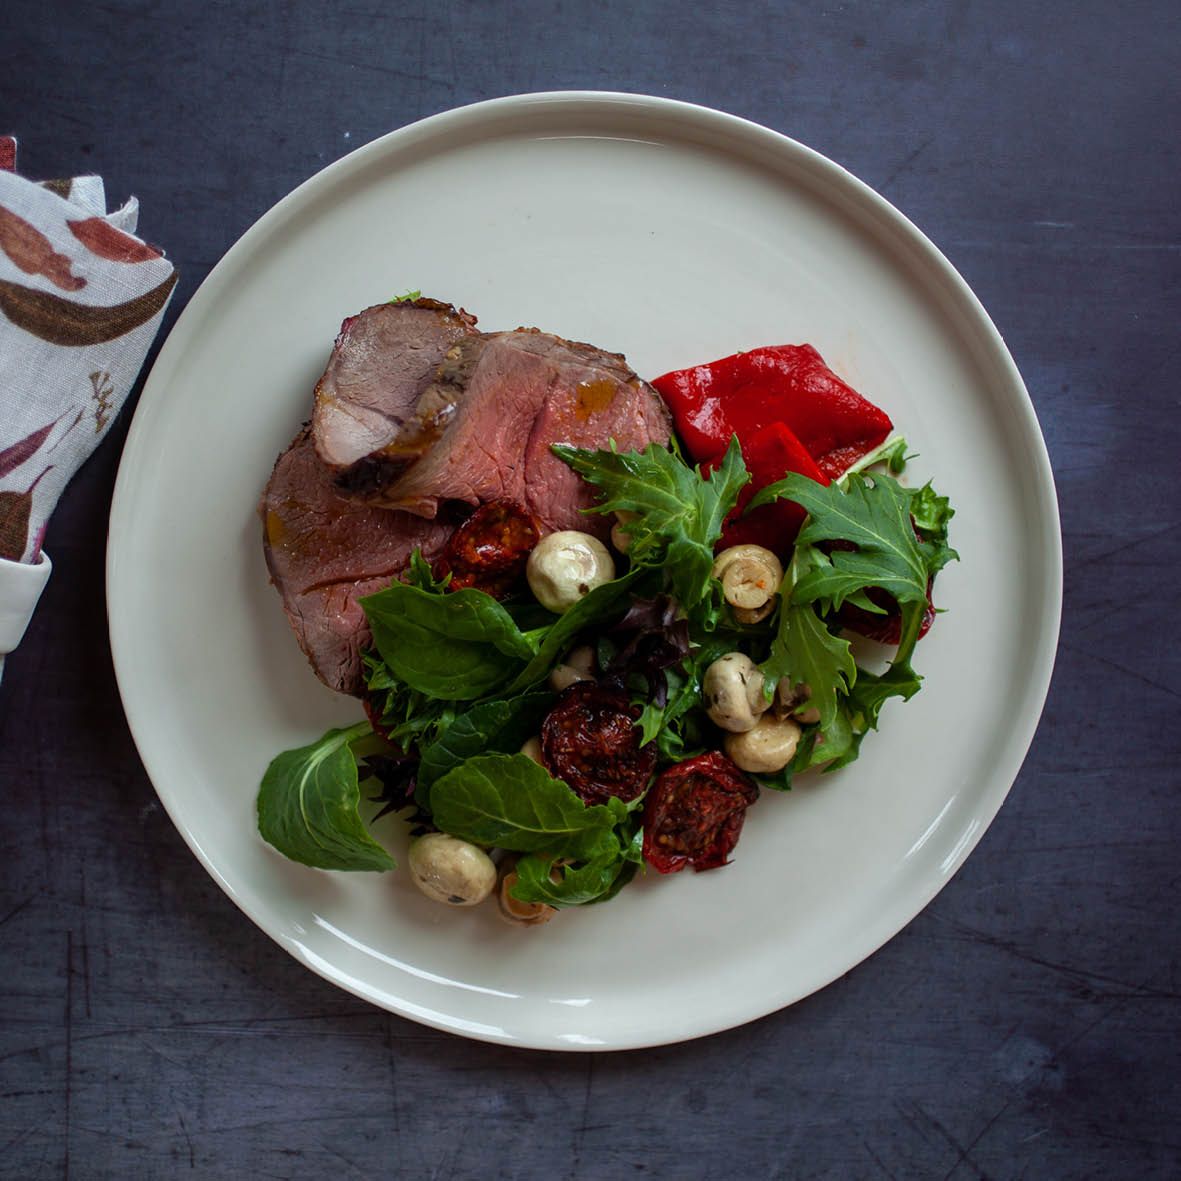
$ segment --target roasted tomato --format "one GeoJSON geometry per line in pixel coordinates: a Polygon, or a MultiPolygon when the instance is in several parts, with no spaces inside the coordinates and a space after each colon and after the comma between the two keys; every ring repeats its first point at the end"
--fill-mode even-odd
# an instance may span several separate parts
{"type": "Polygon", "coordinates": [[[567,688],[542,723],[540,740],[543,763],[552,775],[563,780],[587,805],[602,804],[612,795],[629,802],[643,793],[655,768],[657,750],[651,745],[640,747],[641,734],[634,724],[641,710],[632,705],[625,691],[588,682],[579,682],[567,688]]]}
{"type": "MultiPolygon", "coordinates": [[[[873,613],[848,603],[843,604],[836,617],[841,626],[870,640],[886,645],[898,645],[901,638],[902,619],[897,601],[887,593],[875,587],[866,591],[867,597],[888,612],[883,615],[873,613]]],[[[936,613],[932,600],[932,587],[929,579],[927,590],[927,602],[919,632],[919,640],[925,636],[934,622],[936,613]]]]}
{"type": "Polygon", "coordinates": [[[699,872],[725,865],[740,835],[747,807],[758,799],[758,785],[721,752],[709,752],[669,767],[661,773],[645,801],[643,849],[644,859],[661,874],[677,872],[689,865],[699,872]]]}
{"type": "Polygon", "coordinates": [[[532,516],[513,503],[505,501],[484,504],[455,530],[434,566],[434,574],[438,578],[451,573],[450,589],[476,588],[498,598],[508,593],[523,575],[529,554],[539,539],[539,530],[532,516]]]}

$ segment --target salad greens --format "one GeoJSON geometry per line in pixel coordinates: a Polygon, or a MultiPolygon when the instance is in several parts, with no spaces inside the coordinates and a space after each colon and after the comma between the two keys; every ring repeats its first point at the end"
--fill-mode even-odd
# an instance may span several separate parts
{"type": "Polygon", "coordinates": [[[612,796],[605,805],[587,805],[564,784],[522,753],[473,756],[435,782],[431,792],[431,806],[439,829],[476,844],[527,854],[516,862],[518,881],[513,893],[519,900],[560,906],[590,903],[611,894],[622,874],[632,873],[639,860],[639,829],[634,819],[635,808],[612,796]]]}
{"type": "Polygon", "coordinates": [[[272,761],[262,780],[256,805],[260,835],[289,858],[318,868],[344,870],[389,870],[396,865],[386,850],[369,835],[357,810],[360,799],[358,765],[351,744],[370,735],[368,723],[359,723],[349,728],[331,730],[316,742],[302,748],[283,752],[272,761]]]}
{"type": "Polygon", "coordinates": [[[822,762],[833,770],[855,760],[867,730],[876,728],[882,705],[891,697],[911,698],[922,682],[910,663],[928,605],[928,589],[935,574],[958,555],[947,544],[948,523],[953,513],[946,498],[937,495],[929,483],[918,490],[907,489],[889,475],[852,473],[826,487],[794,473],[760,491],[751,501],[752,508],[780,497],[799,503],[808,511],[782,589],[779,629],[768,660],[761,666],[770,684],[781,675],[810,685],[812,704],[820,711],[819,736],[792,765],[797,772],[822,762]],[[849,642],[837,633],[830,621],[846,601],[875,615],[886,611],[865,593],[872,588],[886,593],[898,606],[901,618],[899,645],[887,671],[878,675],[856,667],[849,642]]]}
{"type": "Polygon", "coordinates": [[[443,594],[396,582],[387,588],[360,600],[373,634],[374,647],[394,677],[412,689],[430,696],[453,701],[468,701],[482,698],[508,680],[536,654],[537,638],[521,631],[504,607],[488,594],[470,587],[443,594]]]}
{"type": "Polygon", "coordinates": [[[526,740],[537,732],[542,720],[553,704],[557,694],[549,691],[533,691],[511,698],[497,698],[474,706],[458,716],[430,743],[422,747],[414,796],[421,807],[430,809],[430,792],[435,781],[475,756],[487,753],[511,753],[519,750],[526,740]]]}
{"type": "MultiPolygon", "coordinates": [[[[417,758],[412,798],[420,817],[458,838],[517,854],[515,897],[559,907],[607,900],[629,881],[642,863],[642,800],[591,805],[519,750],[556,701],[546,681],[552,669],[578,644],[594,643],[601,667],[639,703],[642,742],[655,744],[661,766],[719,747],[718,734],[705,716],[701,687],[704,671],[723,654],[741,649],[760,665],[770,700],[779,681],[805,691],[820,720],[806,725],[794,759],[781,773],[758,777],[765,787],[787,789],[794,774],[820,764],[832,769],[852,762],[890,697],[910,698],[922,684],[911,663],[935,574],[958,555],[947,545],[951,506],[928,485],[910,490],[894,478],[906,465],[906,441],[896,437],[869,454],[839,481],[826,486],[794,473],[759,491],[749,509],[782,497],[807,510],[771,616],[754,625],[737,622],[712,574],[716,544],[749,476],[736,440],[708,475],[656,444],[641,452],[591,451],[558,444],[552,451],[601,492],[596,513],[618,513],[629,542],[627,573],[596,588],[560,617],[541,613],[526,599],[499,601],[474,588],[450,591],[416,552],[403,580],[361,600],[374,638],[364,658],[368,711],[394,746],[417,758]],[[900,639],[892,661],[882,673],[859,667],[839,617],[845,606],[883,616],[885,599],[900,615],[900,639]]],[[[391,856],[369,835],[359,812],[362,757],[385,745],[362,722],[273,759],[257,796],[262,836],[290,858],[324,869],[384,870],[394,867],[391,856]]]]}
{"type": "Polygon", "coordinates": [[[635,566],[664,568],[671,593],[690,619],[707,631],[715,627],[722,614],[720,586],[711,576],[715,544],[720,537],[725,516],[734,508],[740,490],[750,479],[735,437],[716,470],[704,476],[699,467],[690,467],[674,452],[651,443],[644,452],[591,451],[555,444],[553,451],[586,480],[600,488],[603,494],[594,512],[637,514],[619,527],[629,536],[628,557],[635,566]]]}

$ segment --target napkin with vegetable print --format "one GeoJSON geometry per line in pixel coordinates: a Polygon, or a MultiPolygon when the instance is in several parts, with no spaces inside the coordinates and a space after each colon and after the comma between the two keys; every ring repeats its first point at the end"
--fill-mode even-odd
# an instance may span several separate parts
{"type": "Polygon", "coordinates": [[[92,176],[36,184],[15,174],[16,140],[0,135],[0,672],[5,654],[17,646],[52,567],[41,547],[48,520],[68,481],[101,442],[138,375],[177,279],[175,270],[158,249],[135,237],[139,203],[133,198],[116,211],[107,213],[102,179],[92,176]]]}

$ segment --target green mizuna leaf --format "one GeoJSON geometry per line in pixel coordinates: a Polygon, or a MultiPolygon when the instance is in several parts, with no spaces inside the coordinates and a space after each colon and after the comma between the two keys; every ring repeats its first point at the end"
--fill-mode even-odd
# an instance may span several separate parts
{"type": "MultiPolygon", "coordinates": [[[[826,760],[834,768],[855,760],[864,734],[877,725],[882,705],[891,697],[910,699],[922,684],[910,663],[927,605],[928,586],[939,569],[957,556],[947,543],[947,525],[953,513],[946,498],[938,496],[929,484],[916,491],[904,487],[886,473],[864,475],[854,472],[826,487],[795,473],[761,491],[750,501],[753,507],[780,497],[800,503],[807,511],[785,587],[778,632],[764,670],[765,675],[789,674],[794,684],[806,679],[812,690],[812,702],[820,711],[819,732],[796,771],[826,760]],[[883,590],[897,602],[901,617],[901,633],[894,660],[885,673],[873,674],[854,668],[847,642],[832,633],[822,620],[847,603],[879,613],[883,610],[865,595],[869,589],[883,590]]],[[[901,457],[901,447],[877,460],[901,457]]]]}
{"type": "Polygon", "coordinates": [[[926,556],[928,567],[933,575],[943,568],[949,561],[958,560],[959,554],[948,545],[949,522],[955,514],[947,497],[938,495],[929,482],[911,494],[911,513],[915,527],[930,548],[926,556]]]}
{"type": "MultiPolygon", "coordinates": [[[[780,497],[798,502],[809,514],[797,538],[797,556],[803,554],[809,568],[793,585],[791,604],[816,603],[823,612],[837,609],[848,600],[866,606],[862,593],[872,586],[886,591],[898,603],[902,618],[901,637],[894,663],[907,672],[926,607],[928,583],[938,569],[955,555],[943,541],[926,541],[917,536],[911,513],[917,495],[888,475],[876,473],[869,477],[854,473],[845,484],[823,485],[794,473],[762,490],[751,501],[752,507],[780,497]],[[837,548],[823,554],[817,546],[831,542],[846,543],[854,548],[837,548]]],[[[921,492],[920,511],[942,514],[932,496],[921,492]]]]}
{"type": "Polygon", "coordinates": [[[537,854],[526,854],[516,864],[518,879],[511,892],[519,901],[543,903],[559,908],[603,901],[615,895],[620,887],[634,876],[637,864],[627,858],[625,848],[608,835],[601,853],[579,864],[561,864],[556,859],[537,854]]]}
{"type": "Polygon", "coordinates": [[[602,513],[626,512],[637,515],[622,527],[629,537],[628,556],[633,565],[664,568],[673,594],[687,614],[709,630],[716,624],[719,613],[717,586],[711,576],[715,544],[720,537],[724,520],[734,506],[741,488],[750,480],[735,438],[718,468],[706,476],[671,451],[652,443],[644,452],[590,451],[559,444],[551,449],[574,470],[601,490],[600,502],[594,511],[602,513]]]}
{"type": "Polygon", "coordinates": [[[801,504],[809,514],[797,538],[797,545],[837,541],[849,542],[857,548],[833,552],[827,569],[816,569],[803,577],[792,592],[794,601],[825,601],[838,607],[853,590],[876,586],[888,591],[900,603],[925,600],[929,573],[924,550],[911,522],[911,493],[890,477],[853,475],[844,488],[835,483],[826,486],[794,473],[761,491],[751,502],[752,506],[781,496],[801,504]]]}
{"type": "Polygon", "coordinates": [[[777,632],[772,641],[770,654],[760,667],[768,685],[774,685],[784,677],[792,687],[807,683],[811,691],[810,704],[819,710],[821,728],[831,725],[838,711],[838,699],[847,694],[856,681],[858,672],[848,640],[832,633],[809,602],[797,604],[794,600],[784,604],[780,612],[777,632]]]}
{"type": "Polygon", "coordinates": [[[882,464],[893,475],[901,474],[911,456],[907,455],[907,440],[901,436],[893,436],[867,453],[855,462],[839,477],[838,482],[844,484],[851,475],[882,464]]]}

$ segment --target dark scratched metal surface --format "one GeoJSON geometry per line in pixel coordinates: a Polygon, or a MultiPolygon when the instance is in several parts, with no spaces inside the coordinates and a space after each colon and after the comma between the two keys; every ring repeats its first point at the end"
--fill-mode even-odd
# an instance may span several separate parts
{"type": "Polygon", "coordinates": [[[992,313],[1024,374],[1047,438],[1059,486],[1067,562],[1063,639],[1047,710],[1027,764],[999,817],[957,877],[901,935],[846,977],[791,1009],[732,1032],[657,1051],[568,1057],[475,1044],[383,1014],[313,976],[253,927],[203,871],[161,811],[124,725],[106,637],[103,571],[106,517],[127,417],[61,501],[47,540],[56,570],[30,633],[0,686],[0,1176],[18,1178],[94,1177],[939,1178],[1173,1177],[1181,1174],[1181,1014],[1178,1003],[1179,511],[1181,251],[1181,11],[1172,3],[741,4],[603,3],[37,3],[9,0],[0,19],[0,130],[18,132],[29,176],[101,172],[113,197],[140,196],[142,232],[178,262],[182,277],[166,328],[223,251],[271,204],[318,168],[381,133],[431,112],[500,94],[550,88],[624,89],[700,101],[779,128],[842,163],[900,207],[948,254],[992,313]]]}

